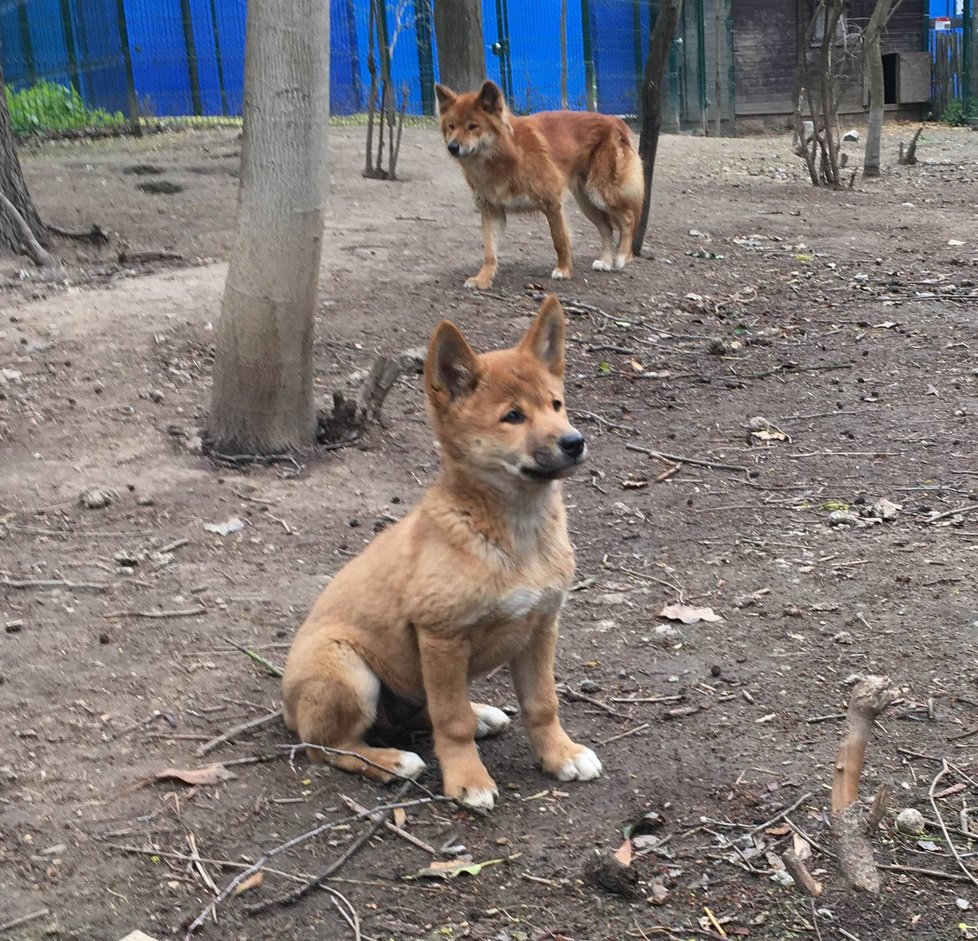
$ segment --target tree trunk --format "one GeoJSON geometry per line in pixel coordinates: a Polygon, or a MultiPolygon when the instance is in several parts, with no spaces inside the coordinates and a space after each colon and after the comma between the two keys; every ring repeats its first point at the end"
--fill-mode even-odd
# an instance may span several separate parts
{"type": "Polygon", "coordinates": [[[47,232],[27,188],[16,150],[8,113],[2,70],[0,70],[0,191],[14,207],[16,215],[0,208],[0,254],[23,254],[26,248],[21,228],[16,219],[18,214],[40,246],[49,246],[47,232]]]}
{"type": "Polygon", "coordinates": [[[869,83],[869,119],[864,158],[863,177],[874,178],[880,176],[880,154],[881,138],[884,115],[884,77],[881,48],[881,33],[892,13],[899,4],[899,0],[877,0],[864,34],[865,40],[864,44],[869,83]]]}
{"type": "Polygon", "coordinates": [[[642,119],[639,148],[639,153],[642,160],[645,189],[642,213],[633,237],[632,251],[635,256],[641,255],[649,214],[652,182],[662,119],[662,91],[671,45],[682,10],[682,0],[663,0],[649,39],[648,53],[643,80],[643,92],[641,105],[642,119]]]}
{"type": "Polygon", "coordinates": [[[434,18],[440,83],[456,91],[468,91],[478,89],[485,79],[485,51],[484,47],[481,0],[434,0],[434,18]]]}
{"type": "Polygon", "coordinates": [[[217,332],[213,395],[207,433],[211,447],[224,454],[270,454],[313,444],[317,433],[313,395],[312,342],[322,244],[327,180],[327,134],[329,110],[329,0],[264,0],[247,4],[244,121],[237,229],[217,332]]]}

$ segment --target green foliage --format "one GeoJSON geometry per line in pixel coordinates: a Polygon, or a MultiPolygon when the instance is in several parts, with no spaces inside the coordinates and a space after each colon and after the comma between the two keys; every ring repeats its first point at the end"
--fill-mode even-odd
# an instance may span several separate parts
{"type": "Polygon", "coordinates": [[[973,122],[968,119],[973,117],[978,111],[978,99],[972,98],[967,102],[960,99],[956,99],[949,102],[948,106],[940,118],[941,123],[954,127],[963,126],[973,122]]]}
{"type": "Polygon", "coordinates": [[[88,128],[125,125],[126,119],[121,112],[110,113],[100,108],[88,108],[76,90],[43,80],[16,93],[6,86],[6,101],[13,133],[22,135],[41,132],[75,130],[88,128]]]}

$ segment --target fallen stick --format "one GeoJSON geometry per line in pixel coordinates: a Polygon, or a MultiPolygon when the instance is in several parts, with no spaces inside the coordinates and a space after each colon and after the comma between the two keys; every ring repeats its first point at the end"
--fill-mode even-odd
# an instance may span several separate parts
{"type": "Polygon", "coordinates": [[[29,922],[50,914],[50,908],[44,908],[42,909],[19,917],[0,925],[0,933],[4,933],[29,922]]]}
{"type": "MultiPolygon", "coordinates": [[[[365,814],[357,815],[326,823],[290,839],[265,853],[254,863],[245,868],[224,887],[219,896],[206,906],[185,928],[184,941],[190,941],[194,932],[204,923],[212,907],[215,907],[231,895],[236,887],[256,872],[265,868],[265,864],[272,858],[291,848],[332,829],[365,819],[365,814]]],[[[370,813],[374,813],[438,802],[452,802],[451,798],[436,796],[413,799],[409,801],[394,800],[394,802],[371,808],[370,813]]],[[[405,788],[415,782],[405,782],[405,788]]]]}
{"type": "Polygon", "coordinates": [[[266,669],[271,675],[281,678],[284,673],[284,669],[255,651],[225,637],[225,641],[233,647],[239,650],[266,669]]]}
{"type": "Polygon", "coordinates": [[[873,725],[879,715],[897,696],[897,691],[889,687],[889,677],[869,676],[857,684],[852,691],[848,708],[846,733],[839,748],[833,772],[830,828],[837,845],[840,865],[846,880],[855,888],[874,893],[879,893],[880,880],[858,798],[860,782],[868,742],[872,734],[873,725]]]}
{"type": "MultiPolygon", "coordinates": [[[[429,844],[418,838],[384,816],[384,822],[385,828],[413,845],[433,855],[438,855],[438,851],[429,844]]],[[[369,814],[368,809],[346,795],[340,795],[341,800],[352,810],[358,813],[369,814]]],[[[370,819],[375,819],[375,814],[370,819]]]]}
{"type": "Polygon", "coordinates": [[[805,794],[789,806],[784,808],[767,821],[750,829],[747,834],[749,836],[766,829],[785,817],[811,798],[814,795],[810,792],[805,794]]]}
{"type": "MultiPolygon", "coordinates": [[[[320,874],[300,885],[296,889],[277,897],[266,900],[250,906],[246,910],[252,916],[272,908],[293,904],[318,887],[337,871],[356,854],[383,828],[389,810],[367,811],[367,817],[372,821],[370,826],[348,846],[346,850],[320,874]]],[[[395,802],[400,801],[411,786],[411,782],[404,782],[395,795],[395,802]]]]}
{"type": "Polygon", "coordinates": [[[557,692],[572,700],[588,703],[601,709],[610,715],[620,718],[632,718],[631,716],[614,709],[601,701],[582,693],[578,692],[561,683],[557,688],[557,692]]]}
{"type": "Polygon", "coordinates": [[[942,512],[929,518],[927,522],[933,523],[942,519],[958,515],[962,515],[978,511],[978,503],[942,512]]]}
{"type": "Polygon", "coordinates": [[[612,736],[598,743],[602,746],[606,745],[624,738],[644,731],[649,728],[650,723],[644,723],[612,736]]]}
{"type": "Polygon", "coordinates": [[[47,588],[56,588],[61,587],[71,590],[87,590],[99,592],[108,591],[111,586],[104,583],[82,582],[76,582],[60,579],[51,579],[39,580],[35,579],[19,580],[4,578],[0,583],[0,587],[16,589],[47,588]]]}
{"type": "Polygon", "coordinates": [[[749,477],[756,475],[756,471],[748,467],[687,457],[668,453],[625,442],[625,449],[645,454],[648,456],[672,462],[719,470],[727,470],[744,473],[749,477]]]}
{"type": "Polygon", "coordinates": [[[789,849],[781,854],[781,859],[798,889],[814,899],[822,895],[823,887],[809,872],[800,856],[795,853],[793,849],[789,849]]]}
{"type": "Polygon", "coordinates": [[[265,715],[242,723],[211,739],[199,747],[196,752],[197,757],[202,757],[222,744],[243,733],[269,725],[282,716],[281,709],[265,715]]]}
{"type": "Polygon", "coordinates": [[[162,610],[155,611],[123,610],[109,613],[103,616],[108,619],[127,617],[150,619],[162,619],[194,616],[206,613],[207,609],[203,605],[190,609],[162,610]]]}
{"type": "Polygon", "coordinates": [[[937,803],[935,792],[938,783],[950,769],[947,761],[945,759],[940,770],[931,783],[928,793],[928,798],[949,848],[958,866],[974,885],[978,887],[978,879],[965,864],[951,838],[944,820],[937,803]]]}

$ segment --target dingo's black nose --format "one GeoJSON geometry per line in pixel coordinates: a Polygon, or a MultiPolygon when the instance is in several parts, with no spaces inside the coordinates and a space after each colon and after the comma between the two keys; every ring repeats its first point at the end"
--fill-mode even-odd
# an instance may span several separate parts
{"type": "Polygon", "coordinates": [[[453,140],[447,144],[447,148],[449,152],[452,156],[459,156],[460,150],[460,146],[458,142],[453,140]]]}
{"type": "Polygon", "coordinates": [[[575,431],[562,436],[558,441],[558,446],[564,453],[573,458],[579,458],[585,449],[585,439],[580,433],[575,431]]]}

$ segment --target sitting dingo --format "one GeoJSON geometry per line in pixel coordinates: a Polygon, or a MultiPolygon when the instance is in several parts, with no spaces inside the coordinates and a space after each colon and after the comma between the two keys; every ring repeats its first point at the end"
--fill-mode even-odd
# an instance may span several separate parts
{"type": "Polygon", "coordinates": [[[570,425],[563,399],[565,319],[558,300],[549,295],[525,336],[514,348],[476,355],[453,323],[442,321],[431,338],[424,378],[429,415],[441,447],[442,473],[414,510],[378,537],[332,579],[295,637],[283,676],[285,722],[305,742],[356,754],[337,755],[310,750],[310,756],[380,781],[419,774],[426,765],[415,753],[365,744],[368,730],[430,720],[445,794],[479,810],[491,809],[499,793],[481,759],[474,739],[501,732],[510,722],[501,710],[469,701],[468,681],[508,663],[528,736],[544,771],[562,781],[596,779],[602,764],[591,750],[572,741],[559,724],[553,670],[559,611],[573,576],[573,552],[568,538],[560,480],[572,473],[585,457],[585,439],[570,425]]]}

